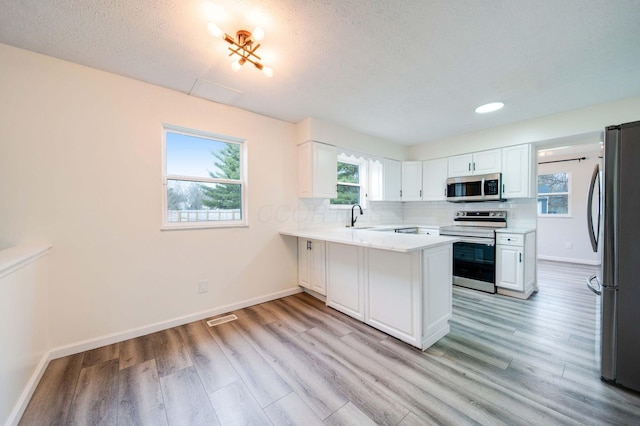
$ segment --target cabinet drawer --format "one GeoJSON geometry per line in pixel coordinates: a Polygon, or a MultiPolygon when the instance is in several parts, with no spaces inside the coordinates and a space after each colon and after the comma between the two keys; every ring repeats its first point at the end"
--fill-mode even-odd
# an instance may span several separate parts
{"type": "Polygon", "coordinates": [[[496,244],[500,245],[523,246],[524,235],[518,234],[497,234],[496,239],[496,244]]]}

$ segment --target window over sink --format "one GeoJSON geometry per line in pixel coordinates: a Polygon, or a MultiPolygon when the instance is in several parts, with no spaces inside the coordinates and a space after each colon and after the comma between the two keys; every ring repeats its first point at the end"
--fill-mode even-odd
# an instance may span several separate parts
{"type": "Polygon", "coordinates": [[[365,208],[366,198],[366,160],[342,154],[338,155],[337,170],[337,197],[329,201],[332,208],[350,207],[357,204],[365,208]]]}

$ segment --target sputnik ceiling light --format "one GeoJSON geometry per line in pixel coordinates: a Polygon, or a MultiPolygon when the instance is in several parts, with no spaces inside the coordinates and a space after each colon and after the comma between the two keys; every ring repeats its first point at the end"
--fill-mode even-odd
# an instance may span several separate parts
{"type": "Polygon", "coordinates": [[[228,48],[230,57],[237,55],[238,57],[231,65],[232,69],[236,71],[240,70],[244,64],[248,62],[252,64],[258,69],[262,71],[267,77],[273,77],[273,69],[262,64],[262,58],[255,53],[261,45],[258,42],[264,39],[265,35],[263,28],[255,28],[253,33],[245,30],[238,30],[235,38],[224,32],[214,23],[209,23],[207,28],[209,33],[214,36],[220,38],[230,44],[228,48]]]}

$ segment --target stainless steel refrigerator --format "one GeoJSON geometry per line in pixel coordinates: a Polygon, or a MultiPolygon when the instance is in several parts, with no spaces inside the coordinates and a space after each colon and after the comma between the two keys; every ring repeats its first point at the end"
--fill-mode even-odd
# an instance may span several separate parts
{"type": "Polygon", "coordinates": [[[600,174],[596,165],[590,188],[588,214],[588,227],[594,252],[600,246],[602,257],[602,266],[599,274],[589,277],[587,284],[592,291],[601,296],[601,375],[602,379],[640,392],[640,220],[640,125],[640,121],[620,125],[606,127],[605,132],[603,170],[600,174]],[[599,242],[599,226],[603,227],[602,237],[599,242]]]}

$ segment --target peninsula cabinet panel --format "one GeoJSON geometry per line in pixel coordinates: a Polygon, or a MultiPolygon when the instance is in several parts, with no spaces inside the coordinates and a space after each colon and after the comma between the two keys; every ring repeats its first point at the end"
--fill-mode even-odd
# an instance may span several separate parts
{"type": "Polygon", "coordinates": [[[423,288],[421,305],[422,309],[422,338],[421,347],[425,350],[451,331],[448,322],[452,315],[452,295],[453,289],[452,284],[453,252],[452,245],[425,250],[422,253],[422,276],[423,288]]]}
{"type": "Polygon", "coordinates": [[[365,281],[364,277],[365,269],[364,249],[361,247],[336,243],[327,242],[327,296],[326,301],[327,305],[350,316],[364,322],[364,285],[365,281]]]}
{"type": "Polygon", "coordinates": [[[420,326],[420,259],[421,252],[401,253],[372,249],[368,253],[369,273],[368,286],[366,286],[366,295],[367,305],[365,322],[376,328],[415,346],[420,346],[421,331],[420,326]]]}

